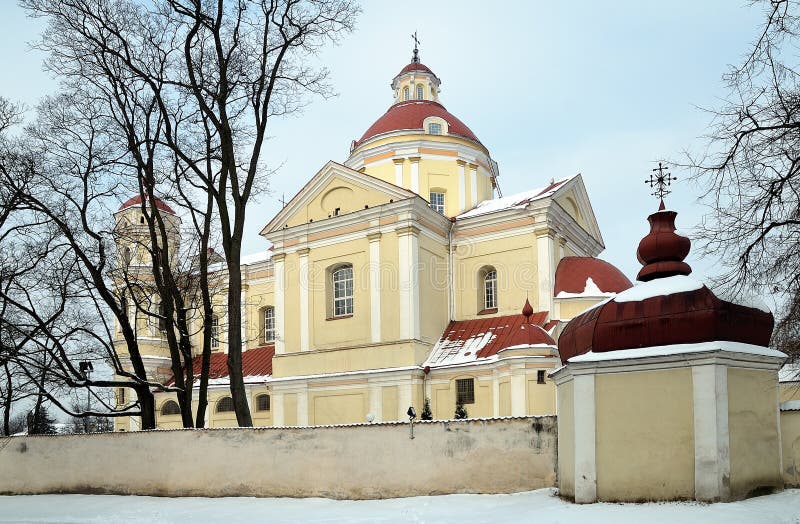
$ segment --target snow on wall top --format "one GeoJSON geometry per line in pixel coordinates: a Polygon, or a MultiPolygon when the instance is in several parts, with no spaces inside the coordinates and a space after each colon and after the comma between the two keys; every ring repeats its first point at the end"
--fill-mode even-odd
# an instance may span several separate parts
{"type": "Polygon", "coordinates": [[[593,362],[634,359],[639,358],[697,353],[722,350],[737,353],[765,356],[780,358],[786,358],[785,354],[776,350],[761,346],[737,342],[725,341],[706,342],[685,344],[677,344],[618,350],[598,353],[589,352],[569,358],[568,363],[593,362]]]}

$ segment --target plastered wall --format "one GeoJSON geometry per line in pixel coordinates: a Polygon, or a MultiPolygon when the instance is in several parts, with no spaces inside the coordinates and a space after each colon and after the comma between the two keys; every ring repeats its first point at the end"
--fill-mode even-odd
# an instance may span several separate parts
{"type": "Polygon", "coordinates": [[[555,485],[557,428],[555,416],[417,423],[414,428],[415,438],[410,440],[408,423],[327,427],[153,431],[87,435],[15,437],[0,439],[0,494],[73,493],[104,493],[170,496],[273,496],[367,499],[457,493],[510,493],[555,485]]]}
{"type": "Polygon", "coordinates": [[[787,411],[780,412],[780,418],[782,453],[782,462],[783,476],[786,487],[800,488],[800,411],[787,411]]]}

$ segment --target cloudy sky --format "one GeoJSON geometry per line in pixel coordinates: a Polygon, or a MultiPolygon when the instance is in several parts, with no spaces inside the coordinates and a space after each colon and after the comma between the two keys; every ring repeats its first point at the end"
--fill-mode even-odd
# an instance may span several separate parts
{"type": "MultiPolygon", "coordinates": [[[[647,231],[646,216],[658,206],[644,182],[658,159],[681,159],[684,150],[699,150],[710,116],[700,108],[715,108],[726,93],[720,77],[730,64],[738,63],[757,35],[762,19],[760,9],[738,0],[691,0],[664,2],[621,1],[521,2],[449,1],[406,3],[368,0],[355,30],[339,47],[325,50],[318,58],[329,69],[338,97],[328,100],[316,99],[303,113],[273,125],[266,152],[272,166],[283,165],[272,182],[272,195],[263,195],[249,210],[244,252],[251,253],[267,247],[257,233],[279,208],[280,195],[290,197],[328,160],[344,161],[352,139],[358,138],[392,103],[391,79],[411,59],[411,33],[417,30],[421,41],[421,58],[442,80],[441,102],[476,133],[501,167],[500,187],[506,195],[545,185],[550,180],[582,172],[607,248],[600,256],[615,264],[633,279],[639,267],[634,254],[639,240],[647,231]]],[[[55,89],[57,83],[40,69],[42,56],[28,48],[42,27],[9,0],[0,7],[0,95],[34,106],[38,97],[55,89]]],[[[703,208],[696,203],[697,189],[685,182],[685,173],[673,170],[679,181],[666,202],[679,212],[678,228],[688,230],[701,219],[703,208]]],[[[697,275],[710,275],[719,260],[689,257],[697,275]]]]}

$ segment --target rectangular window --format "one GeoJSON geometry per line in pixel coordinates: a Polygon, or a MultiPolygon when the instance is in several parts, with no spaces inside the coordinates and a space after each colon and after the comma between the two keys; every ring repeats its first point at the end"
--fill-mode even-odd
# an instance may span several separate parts
{"type": "Polygon", "coordinates": [[[118,399],[118,406],[124,406],[126,402],[125,395],[125,388],[118,388],[117,401],[118,399]]]}
{"type": "Polygon", "coordinates": [[[274,308],[270,306],[264,309],[264,342],[273,342],[275,339],[275,313],[274,308]]]}
{"type": "Polygon", "coordinates": [[[219,349],[220,345],[219,336],[219,318],[213,315],[211,323],[211,349],[219,349]]]}
{"type": "Polygon", "coordinates": [[[470,378],[466,379],[456,379],[457,403],[464,404],[474,404],[474,379],[470,378]]]}
{"type": "Polygon", "coordinates": [[[546,380],[545,370],[538,370],[537,373],[537,383],[540,384],[545,384],[546,382],[545,378],[546,380]]]}
{"type": "Polygon", "coordinates": [[[334,301],[333,306],[334,317],[352,315],[354,310],[353,293],[353,271],[352,266],[344,266],[334,271],[332,276],[333,292],[334,301]]]}
{"type": "Polygon", "coordinates": [[[424,89],[422,85],[417,85],[416,88],[417,99],[420,100],[424,99],[424,89]]]}
{"type": "Polygon", "coordinates": [[[484,282],[484,309],[490,309],[497,308],[497,275],[495,270],[491,270],[485,275],[484,282]]]}
{"type": "Polygon", "coordinates": [[[445,194],[437,192],[430,192],[430,207],[437,212],[443,215],[445,214],[445,194]]]}
{"type": "Polygon", "coordinates": [[[442,133],[442,125],[439,123],[429,123],[428,126],[428,133],[432,135],[441,135],[442,133]]]}

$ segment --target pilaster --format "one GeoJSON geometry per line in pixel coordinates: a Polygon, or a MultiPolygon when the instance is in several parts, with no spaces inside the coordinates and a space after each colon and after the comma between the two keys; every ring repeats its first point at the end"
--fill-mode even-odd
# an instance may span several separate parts
{"type": "Polygon", "coordinates": [[[403,187],[403,165],[405,159],[401,158],[395,158],[393,160],[395,168],[395,184],[399,187],[403,187]]]}
{"type": "Polygon", "coordinates": [[[552,312],[553,310],[553,297],[555,265],[555,249],[554,234],[551,230],[547,229],[537,233],[536,239],[538,260],[538,310],[552,312]]]}
{"type": "MultiPolygon", "coordinates": [[[[595,375],[575,375],[573,381],[574,403],[573,409],[575,450],[574,455],[574,461],[575,503],[594,503],[597,499],[596,437],[595,375]]],[[[624,460],[624,456],[619,459],[624,460]]]]}
{"type": "Polygon", "coordinates": [[[380,271],[381,267],[380,252],[380,245],[381,233],[372,233],[367,235],[369,242],[369,260],[370,298],[370,322],[371,342],[381,342],[381,294],[380,271]]]}
{"type": "Polygon", "coordinates": [[[471,191],[470,207],[474,207],[478,202],[477,172],[477,164],[469,164],[470,178],[470,193],[471,191]]]}
{"type": "Polygon", "coordinates": [[[695,499],[702,501],[714,502],[730,500],[730,444],[728,424],[728,398],[727,367],[719,364],[692,366],[694,422],[695,473],[695,499]]]}
{"type": "Polygon", "coordinates": [[[411,190],[415,193],[419,194],[419,167],[420,157],[410,157],[409,159],[411,163],[411,190]]]}
{"type": "MultiPolygon", "coordinates": [[[[285,347],[285,275],[284,270],[285,258],[285,254],[277,254],[272,257],[274,276],[274,298],[276,334],[275,339],[275,354],[283,354],[286,352],[285,347]]],[[[275,425],[282,425],[282,419],[280,424],[275,425]]]]}
{"type": "Polygon", "coordinates": [[[458,170],[458,180],[459,202],[459,208],[458,213],[463,212],[466,208],[466,173],[465,175],[466,162],[462,160],[457,160],[458,170]]]}
{"type": "Polygon", "coordinates": [[[310,286],[309,269],[309,248],[304,248],[297,251],[299,256],[300,300],[300,315],[299,319],[300,329],[300,351],[308,351],[310,347],[309,314],[309,290],[310,286]]]}
{"type": "Polygon", "coordinates": [[[418,266],[418,239],[419,229],[412,226],[397,228],[399,259],[399,273],[398,271],[400,318],[400,339],[420,339],[420,325],[419,318],[420,304],[418,266]]]}

